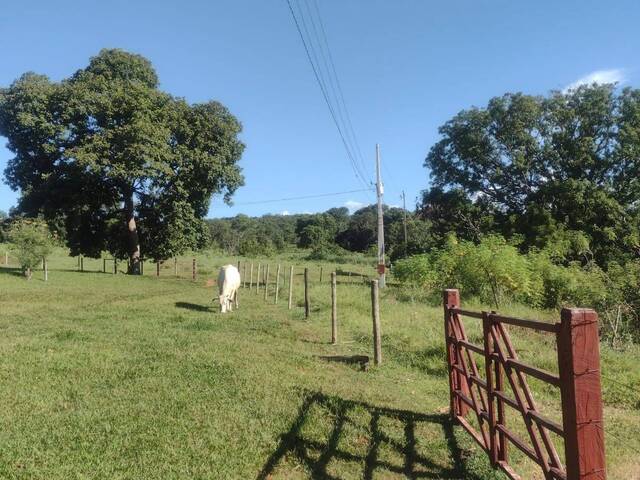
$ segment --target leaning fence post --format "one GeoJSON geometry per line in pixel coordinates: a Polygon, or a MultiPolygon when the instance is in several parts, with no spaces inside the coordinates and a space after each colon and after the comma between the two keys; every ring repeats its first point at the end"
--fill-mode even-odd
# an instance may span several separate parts
{"type": "Polygon", "coordinates": [[[304,308],[305,318],[308,318],[310,313],[309,297],[308,274],[308,268],[305,267],[304,272],[304,308]]]}
{"type": "Polygon", "coordinates": [[[462,375],[453,367],[458,365],[458,352],[457,347],[454,343],[453,318],[450,308],[460,308],[460,297],[458,289],[448,289],[443,291],[444,321],[444,325],[447,359],[447,365],[449,374],[450,396],[450,413],[453,418],[457,416],[465,416],[468,411],[468,406],[459,398],[453,392],[458,391],[467,394],[466,384],[463,380],[462,375]]]}
{"type": "Polygon", "coordinates": [[[196,279],[196,271],[197,267],[196,258],[193,258],[192,261],[192,280],[195,281],[196,279]]]}
{"type": "Polygon", "coordinates": [[[279,291],[280,275],[281,267],[279,263],[277,266],[276,274],[275,289],[275,295],[274,304],[277,304],[278,302],[279,291]]]}
{"type": "Polygon", "coordinates": [[[294,272],[294,268],[293,264],[290,268],[289,282],[288,303],[288,309],[291,310],[292,308],[293,285],[294,272]]]}
{"type": "Polygon", "coordinates": [[[336,272],[331,272],[331,298],[332,302],[331,317],[331,338],[332,344],[337,344],[337,289],[336,272]]]}
{"type": "Polygon", "coordinates": [[[268,264],[266,269],[265,276],[264,295],[264,300],[266,301],[268,297],[268,289],[269,279],[270,269],[270,265],[268,264]]]}
{"type": "Polygon", "coordinates": [[[592,309],[564,308],[561,312],[561,320],[557,336],[557,344],[561,389],[567,480],[579,480],[587,478],[606,479],[605,444],[601,386],[598,323],[597,313],[592,309]]]}
{"type": "Polygon", "coordinates": [[[372,318],[373,322],[373,334],[374,356],[374,364],[379,366],[382,362],[381,341],[380,323],[379,302],[379,287],[378,280],[372,280],[371,283],[372,318]]]}

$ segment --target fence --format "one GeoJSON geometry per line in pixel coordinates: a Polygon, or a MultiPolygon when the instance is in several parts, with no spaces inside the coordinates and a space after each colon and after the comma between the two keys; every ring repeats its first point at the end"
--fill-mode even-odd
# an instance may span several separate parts
{"type": "Polygon", "coordinates": [[[601,393],[598,324],[597,313],[588,309],[562,309],[560,322],[554,324],[502,316],[494,312],[474,312],[461,309],[458,290],[446,290],[443,295],[446,348],[450,391],[450,410],[452,415],[487,453],[494,468],[500,468],[512,479],[521,479],[509,463],[509,444],[514,445],[541,468],[545,479],[577,480],[582,479],[606,479],[602,397],[601,393]],[[507,329],[508,325],[554,335],[557,348],[559,374],[548,372],[520,361],[507,329]],[[541,414],[527,382],[527,375],[559,389],[562,407],[562,424],[558,423],[541,414]],[[507,426],[506,406],[521,414],[529,439],[528,443],[507,426]],[[482,321],[483,343],[481,347],[469,341],[461,317],[482,321]],[[551,434],[557,435],[564,443],[564,456],[566,467],[561,461],[551,434]],[[473,354],[481,356],[484,362],[485,374],[482,378],[473,354]],[[479,432],[466,417],[471,411],[476,416],[479,432]],[[513,396],[507,393],[509,388],[513,396]]]}

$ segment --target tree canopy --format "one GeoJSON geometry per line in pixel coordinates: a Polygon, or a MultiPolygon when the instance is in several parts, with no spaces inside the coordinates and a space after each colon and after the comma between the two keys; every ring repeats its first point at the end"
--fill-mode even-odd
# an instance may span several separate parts
{"type": "Polygon", "coordinates": [[[564,92],[554,92],[548,97],[508,94],[492,99],[485,108],[474,108],[462,111],[440,128],[441,140],[432,147],[425,161],[432,179],[432,189],[425,192],[421,207],[424,218],[445,222],[441,212],[448,209],[448,217],[466,230],[465,237],[485,231],[496,231],[507,236],[522,235],[524,248],[545,246],[559,231],[583,233],[596,260],[601,264],[640,255],[639,216],[640,182],[640,91],[628,88],[619,91],[614,85],[591,85],[564,92]]]}
{"type": "Polygon", "coordinates": [[[160,260],[204,244],[207,230],[203,220],[213,194],[220,194],[227,202],[244,181],[238,163],[245,146],[238,138],[242,125],[222,104],[214,101],[191,105],[160,90],[157,75],[150,62],[142,56],[115,49],[104,50],[90,60],[89,65],[60,82],[52,82],[45,76],[27,72],[8,88],[0,90],[0,135],[8,138],[8,147],[15,155],[9,162],[5,175],[10,186],[21,193],[18,205],[18,212],[31,216],[43,215],[49,223],[64,229],[67,242],[73,253],[97,257],[104,249],[119,257],[129,256],[135,272],[139,260],[141,244],[145,255],[160,260]]]}

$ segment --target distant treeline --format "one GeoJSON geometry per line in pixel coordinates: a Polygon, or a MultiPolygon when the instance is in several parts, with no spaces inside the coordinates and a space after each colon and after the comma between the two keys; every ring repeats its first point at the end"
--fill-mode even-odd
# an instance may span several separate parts
{"type": "MultiPolygon", "coordinates": [[[[207,220],[210,236],[211,246],[231,254],[254,256],[267,256],[295,248],[308,249],[310,257],[320,259],[346,252],[375,253],[377,238],[377,220],[376,205],[370,205],[350,214],[347,208],[333,208],[322,213],[287,215],[265,215],[261,217],[251,217],[240,215],[231,218],[213,219],[207,220]]],[[[401,208],[384,207],[385,239],[388,257],[392,260],[403,256],[425,252],[433,246],[428,229],[428,223],[419,219],[414,212],[406,212],[407,224],[407,240],[405,245],[404,232],[404,224],[405,212],[401,208]]]]}

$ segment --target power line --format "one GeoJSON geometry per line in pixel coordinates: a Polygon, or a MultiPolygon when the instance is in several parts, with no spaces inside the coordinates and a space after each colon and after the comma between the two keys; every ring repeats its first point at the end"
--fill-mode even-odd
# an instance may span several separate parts
{"type": "Polygon", "coordinates": [[[233,206],[242,206],[259,204],[270,203],[308,199],[335,196],[368,191],[372,191],[371,187],[364,189],[359,189],[347,191],[329,193],[319,194],[285,198],[264,200],[260,201],[245,202],[239,203],[234,203],[233,206]]]}
{"type": "Polygon", "coordinates": [[[330,93],[327,88],[323,77],[318,58],[311,40],[311,36],[307,27],[303,12],[298,2],[297,4],[300,15],[300,23],[290,0],[286,0],[288,6],[306,53],[309,62],[312,68],[316,81],[318,84],[333,121],[337,129],[356,177],[365,187],[369,187],[369,184],[359,169],[351,147],[345,136],[344,130],[339,121],[330,98],[330,93]],[[306,33],[309,41],[304,37],[303,28],[306,33]]]}
{"type": "MultiPolygon", "coordinates": [[[[344,93],[341,86],[327,37],[317,0],[306,0],[313,2],[321,34],[322,42],[320,42],[321,52],[326,50],[329,63],[331,67],[329,78],[335,81],[334,94],[336,98],[339,111],[343,110],[346,121],[346,127],[347,137],[351,137],[352,146],[355,145],[354,152],[356,158],[359,162],[361,169],[361,173],[367,171],[366,164],[355,133],[348,108],[345,100],[344,93]],[[324,50],[322,47],[324,44],[324,50]]],[[[326,64],[325,58],[325,66],[329,72],[329,68],[326,64]]],[[[367,177],[366,172],[362,176],[367,177]]]]}

